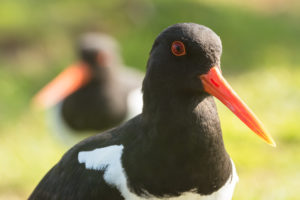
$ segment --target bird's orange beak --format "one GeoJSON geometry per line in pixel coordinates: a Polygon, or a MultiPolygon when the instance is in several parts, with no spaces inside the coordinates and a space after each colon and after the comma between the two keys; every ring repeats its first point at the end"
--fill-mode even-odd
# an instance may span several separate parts
{"type": "Polygon", "coordinates": [[[90,70],[85,64],[81,63],[77,64],[74,64],[67,68],[62,72],[53,80],[49,83],[33,97],[33,105],[36,106],[46,108],[50,107],[56,104],[77,90],[87,83],[90,79],[91,78],[91,74],[90,70]]]}
{"type": "Polygon", "coordinates": [[[203,84],[204,90],[208,93],[216,97],[225,105],[241,120],[253,131],[260,137],[269,144],[275,147],[276,145],[274,141],[260,121],[250,109],[240,98],[223,77],[219,67],[212,67],[207,74],[201,75],[199,77],[203,84]]]}

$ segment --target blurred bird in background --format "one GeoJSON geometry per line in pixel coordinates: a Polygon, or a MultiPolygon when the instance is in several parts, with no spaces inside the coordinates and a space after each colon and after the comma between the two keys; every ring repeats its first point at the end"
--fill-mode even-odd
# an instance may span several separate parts
{"type": "Polygon", "coordinates": [[[140,87],[142,82],[142,75],[135,71],[124,67],[121,57],[118,43],[115,39],[105,34],[87,33],[79,40],[78,50],[80,61],[68,67],[36,94],[33,100],[34,106],[41,107],[48,110],[50,124],[54,130],[52,131],[59,139],[68,144],[72,144],[87,133],[91,133],[96,134],[97,132],[109,129],[119,124],[123,121],[131,118],[140,113],[142,109],[142,95],[140,91],[140,87]]]}

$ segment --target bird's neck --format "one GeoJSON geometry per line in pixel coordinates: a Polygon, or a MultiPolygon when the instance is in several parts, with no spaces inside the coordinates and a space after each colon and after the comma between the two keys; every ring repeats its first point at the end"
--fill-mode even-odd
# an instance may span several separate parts
{"type": "Polygon", "coordinates": [[[144,106],[142,118],[149,136],[149,140],[152,140],[152,144],[158,149],[161,148],[162,152],[167,145],[172,152],[172,147],[175,152],[187,151],[191,149],[191,154],[196,153],[198,157],[203,157],[203,159],[209,159],[218,157],[227,158],[227,154],[224,146],[220,124],[216,106],[213,97],[204,93],[198,96],[180,95],[174,95],[170,94],[154,98],[147,99],[147,93],[144,99],[144,106]]]}
{"type": "Polygon", "coordinates": [[[197,95],[181,94],[183,95],[169,94],[159,95],[159,97],[145,95],[144,100],[143,117],[145,125],[149,127],[149,130],[153,131],[153,138],[174,137],[190,139],[189,138],[197,139],[203,145],[209,145],[212,143],[217,144],[219,149],[224,149],[222,133],[216,106],[213,97],[204,93],[197,95]]]}
{"type": "Polygon", "coordinates": [[[91,81],[95,83],[104,86],[102,87],[106,87],[106,86],[114,83],[115,78],[114,74],[115,74],[114,68],[113,70],[112,67],[105,67],[96,65],[92,65],[94,66],[91,66],[92,70],[92,77],[91,81]]]}
{"type": "MultiPolygon", "coordinates": [[[[187,95],[172,96],[171,94],[153,98],[149,97],[146,92],[144,99],[144,109],[141,117],[144,133],[143,141],[138,142],[141,146],[140,151],[132,156],[139,159],[139,166],[133,170],[147,169],[151,169],[145,172],[141,171],[142,177],[139,173],[139,177],[130,177],[133,181],[138,183],[133,187],[139,187],[139,180],[143,180],[142,184],[149,181],[162,182],[167,182],[169,186],[165,190],[172,193],[173,188],[180,188],[186,190],[197,189],[199,193],[205,194],[209,194],[222,186],[228,179],[231,173],[231,161],[224,147],[220,125],[215,103],[212,96],[205,94],[198,96],[191,97],[187,95]],[[152,169],[156,173],[148,174],[152,169]],[[166,178],[165,174],[169,174],[166,178]]],[[[155,193],[161,191],[161,187],[154,188],[150,185],[145,187],[147,191],[155,193]]]]}

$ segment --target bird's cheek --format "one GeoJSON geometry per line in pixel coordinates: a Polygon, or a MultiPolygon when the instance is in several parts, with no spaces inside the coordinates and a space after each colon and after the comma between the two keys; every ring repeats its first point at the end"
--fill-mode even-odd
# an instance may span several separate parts
{"type": "Polygon", "coordinates": [[[202,83],[197,77],[193,76],[188,78],[187,79],[185,82],[185,88],[194,93],[200,94],[201,93],[204,91],[204,88],[202,83]]]}

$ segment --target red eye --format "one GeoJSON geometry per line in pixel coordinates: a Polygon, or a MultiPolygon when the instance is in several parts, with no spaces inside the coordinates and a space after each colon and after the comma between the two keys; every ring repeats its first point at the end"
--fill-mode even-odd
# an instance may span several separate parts
{"type": "Polygon", "coordinates": [[[172,44],[171,49],[172,53],[176,56],[182,56],[186,54],[185,45],[180,41],[174,41],[172,44]]]}

